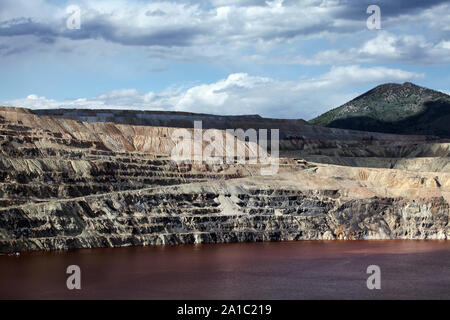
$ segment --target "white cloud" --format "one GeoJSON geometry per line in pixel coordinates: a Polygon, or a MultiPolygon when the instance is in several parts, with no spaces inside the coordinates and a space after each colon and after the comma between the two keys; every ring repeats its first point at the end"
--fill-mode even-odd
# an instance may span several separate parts
{"type": "Polygon", "coordinates": [[[316,78],[294,81],[280,81],[272,78],[252,76],[245,73],[239,73],[231,74],[226,78],[213,83],[197,85],[187,89],[182,88],[168,89],[158,93],[152,92],[141,93],[134,89],[118,90],[103,94],[93,98],[83,98],[65,101],[58,101],[31,94],[26,98],[3,102],[1,104],[29,108],[98,108],[183,111],[218,114],[259,114],[266,117],[299,118],[309,119],[331,108],[346,102],[357,95],[352,88],[356,85],[374,85],[384,82],[402,82],[422,78],[424,75],[397,69],[391,69],[383,67],[375,67],[367,68],[356,65],[332,67],[330,71],[316,78]]]}
{"type": "Polygon", "coordinates": [[[365,2],[358,1],[316,0],[297,1],[291,0],[211,0],[208,6],[202,1],[155,1],[149,2],[124,0],[110,1],[76,1],[82,10],[81,30],[67,30],[65,22],[68,16],[64,5],[49,1],[3,0],[0,6],[0,35],[4,46],[0,45],[0,55],[6,56],[23,52],[55,49],[78,50],[83,47],[96,53],[102,52],[106,42],[119,48],[125,46],[148,48],[150,57],[165,60],[202,60],[233,59],[237,60],[246,55],[257,61],[313,65],[329,65],[338,64],[391,61],[443,64],[449,61],[448,37],[450,10],[450,5],[439,0],[427,1],[379,1],[382,9],[383,28],[390,30],[419,25],[423,27],[422,38],[383,33],[361,46],[346,50],[325,50],[314,55],[274,59],[264,55],[271,50],[280,53],[283,45],[299,44],[303,40],[331,37],[335,40],[342,34],[374,34],[367,30],[365,22],[367,15],[365,2]],[[440,39],[432,43],[423,40],[426,33],[440,39]],[[262,56],[253,55],[255,51],[262,56]]]}
{"type": "MultiPolygon", "coordinates": [[[[350,1],[326,1],[310,0],[301,2],[276,0],[271,1],[253,0],[243,1],[233,0],[229,1],[221,0],[213,1],[211,6],[205,6],[196,1],[160,1],[150,2],[118,0],[114,1],[77,1],[77,5],[81,8],[81,29],[77,31],[67,30],[65,22],[68,17],[65,6],[46,1],[4,0],[5,4],[0,13],[0,35],[5,36],[33,35],[39,38],[67,38],[76,41],[84,39],[103,39],[120,45],[177,47],[207,45],[234,47],[246,46],[260,42],[270,45],[276,43],[285,43],[297,38],[321,37],[325,34],[357,33],[366,31],[365,24],[366,14],[364,4],[350,1]]],[[[421,19],[427,19],[428,23],[436,17],[436,13],[433,9],[421,19]]],[[[387,20],[391,25],[393,20],[390,16],[387,20]]],[[[443,5],[447,11],[450,6],[443,5]]]]}
{"type": "Polygon", "coordinates": [[[15,6],[9,0],[0,14],[0,36],[34,35],[38,37],[67,38],[74,40],[93,38],[99,38],[123,45],[156,46],[193,46],[217,42],[238,44],[250,40],[272,41],[328,31],[333,32],[341,32],[354,23],[350,21],[336,28],[333,16],[339,12],[337,7],[318,7],[314,1],[287,7],[283,6],[283,1],[275,0],[263,6],[259,5],[242,6],[237,2],[220,3],[213,7],[205,8],[195,1],[176,2],[172,1],[160,1],[149,3],[137,1],[80,1],[78,5],[81,9],[81,29],[77,31],[67,30],[65,22],[68,17],[64,7],[50,4],[41,0],[34,4],[19,0],[15,6]]]}
{"type": "Polygon", "coordinates": [[[303,65],[325,65],[346,64],[350,61],[357,63],[374,63],[393,62],[411,64],[425,64],[429,65],[450,63],[450,41],[441,40],[436,43],[425,40],[424,36],[418,35],[413,36],[407,35],[395,35],[385,31],[380,31],[375,37],[364,42],[360,47],[356,47],[343,50],[325,50],[311,56],[302,55],[291,57],[266,58],[262,56],[250,56],[246,58],[252,61],[263,63],[281,63],[303,65]]]}

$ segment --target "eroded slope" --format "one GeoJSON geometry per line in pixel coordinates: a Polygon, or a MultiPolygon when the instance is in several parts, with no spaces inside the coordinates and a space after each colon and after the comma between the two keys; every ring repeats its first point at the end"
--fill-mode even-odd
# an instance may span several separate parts
{"type": "MultiPolygon", "coordinates": [[[[163,126],[148,126],[130,117],[114,122],[114,115],[101,120],[97,113],[82,121],[72,114],[72,118],[38,114],[26,109],[0,108],[0,252],[176,243],[321,239],[447,239],[449,235],[449,203],[450,199],[449,142],[435,137],[389,135],[309,126],[300,121],[271,120],[254,117],[229,119],[227,124],[238,125],[245,123],[265,128],[280,128],[280,170],[275,176],[260,176],[261,165],[186,163],[175,163],[169,156],[174,144],[170,136],[178,127],[191,129],[189,121],[198,116],[211,127],[223,120],[207,115],[182,115],[181,119],[170,114],[157,121],[163,126]]],[[[253,146],[247,142],[246,148],[248,157],[255,157],[253,146]]],[[[149,121],[156,121],[152,113],[149,121]]]]}

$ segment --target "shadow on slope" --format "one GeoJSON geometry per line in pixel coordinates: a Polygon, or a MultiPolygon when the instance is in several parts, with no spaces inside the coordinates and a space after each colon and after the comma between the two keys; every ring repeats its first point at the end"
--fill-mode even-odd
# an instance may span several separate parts
{"type": "Polygon", "coordinates": [[[327,127],[345,129],[386,133],[401,134],[428,135],[432,135],[450,139],[450,103],[439,100],[435,101],[426,102],[424,111],[413,116],[397,121],[389,122],[380,120],[365,116],[353,117],[335,120],[328,124],[327,127]]]}

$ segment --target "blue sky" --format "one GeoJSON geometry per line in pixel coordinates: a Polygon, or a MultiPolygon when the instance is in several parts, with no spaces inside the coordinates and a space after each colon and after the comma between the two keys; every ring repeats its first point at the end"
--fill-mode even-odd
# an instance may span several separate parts
{"type": "Polygon", "coordinates": [[[364,1],[348,0],[277,0],[271,1],[249,0],[88,1],[24,0],[0,0],[0,104],[31,108],[108,108],[185,111],[221,114],[258,114],[269,117],[309,119],[339,105],[377,85],[388,82],[401,83],[407,81],[446,92],[450,92],[450,2],[435,0],[364,1]],[[381,11],[381,30],[367,28],[367,6],[377,4],[381,11]],[[70,4],[80,8],[80,29],[68,29],[66,23],[72,14],[65,11],[70,4]]]}

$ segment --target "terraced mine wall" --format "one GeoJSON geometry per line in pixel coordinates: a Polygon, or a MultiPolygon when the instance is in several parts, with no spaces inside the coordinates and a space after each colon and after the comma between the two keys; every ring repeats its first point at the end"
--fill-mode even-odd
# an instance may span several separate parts
{"type": "MultiPolygon", "coordinates": [[[[46,115],[19,108],[0,108],[0,252],[142,245],[192,243],[214,243],[244,241],[262,241],[344,239],[449,239],[449,222],[450,177],[448,173],[450,143],[431,137],[376,134],[311,126],[300,121],[266,119],[254,116],[222,118],[204,115],[210,126],[226,120],[228,125],[251,124],[266,128],[283,126],[280,144],[280,173],[260,182],[258,166],[233,164],[221,165],[172,162],[168,156],[173,145],[171,134],[176,126],[187,125],[198,115],[166,115],[162,118],[153,113],[136,124],[128,113],[118,122],[95,122],[100,115],[89,113],[79,115],[92,117],[83,122],[73,114],[69,120],[64,112],[48,111],[46,115]],[[167,127],[148,126],[147,122],[155,119],[167,127]],[[402,170],[360,168],[354,167],[397,168],[402,170]]],[[[116,120],[114,114],[100,120],[116,120]]]]}
{"type": "Polygon", "coordinates": [[[186,128],[192,130],[194,121],[202,121],[203,128],[228,129],[238,128],[271,129],[279,129],[280,143],[279,148],[281,157],[300,158],[315,162],[350,166],[384,168],[395,168],[409,170],[448,172],[448,165],[450,158],[450,140],[431,136],[403,135],[386,134],[329,128],[309,125],[304,120],[271,119],[254,116],[220,116],[201,114],[149,111],[93,110],[60,109],[56,110],[31,110],[19,108],[0,107],[0,123],[4,123],[1,128],[0,136],[8,140],[1,143],[2,150],[17,149],[16,145],[21,145],[21,152],[38,154],[42,149],[90,149],[119,152],[134,152],[165,156],[169,156],[174,146],[171,135],[178,128],[186,128]],[[16,146],[11,147],[14,142],[16,146]]]}
{"type": "Polygon", "coordinates": [[[296,190],[213,185],[197,185],[183,186],[115,193],[107,196],[94,196],[0,210],[0,252],[10,252],[28,250],[43,250],[144,245],[210,243],[261,241],[360,239],[446,239],[450,236],[449,221],[449,204],[442,198],[413,201],[397,198],[379,198],[352,200],[341,202],[339,192],[335,190],[307,191],[296,190]]]}

